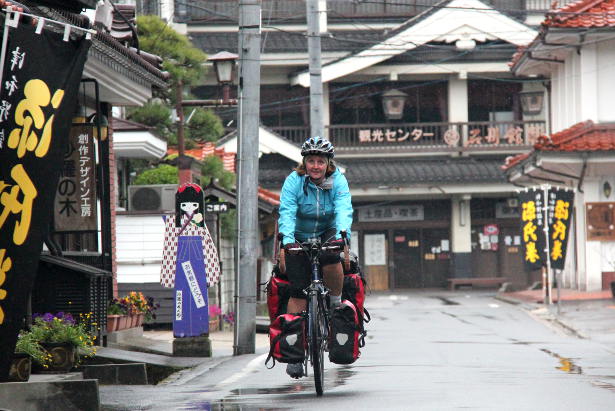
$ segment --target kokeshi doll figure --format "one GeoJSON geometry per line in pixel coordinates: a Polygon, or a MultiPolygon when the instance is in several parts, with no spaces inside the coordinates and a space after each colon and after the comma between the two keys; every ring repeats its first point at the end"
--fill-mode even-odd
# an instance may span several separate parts
{"type": "Polygon", "coordinates": [[[189,183],[180,186],[176,194],[175,216],[166,216],[162,267],[161,272],[161,285],[175,289],[175,310],[173,324],[174,337],[194,337],[209,333],[208,297],[207,290],[219,281],[220,269],[216,247],[204,222],[203,190],[197,185],[189,183]]]}

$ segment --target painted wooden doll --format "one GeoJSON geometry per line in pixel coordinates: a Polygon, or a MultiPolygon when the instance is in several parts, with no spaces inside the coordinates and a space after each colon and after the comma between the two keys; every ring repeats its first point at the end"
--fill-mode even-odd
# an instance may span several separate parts
{"type": "Polygon", "coordinates": [[[219,282],[220,270],[216,247],[204,222],[203,191],[198,185],[188,183],[180,186],[176,194],[176,209],[175,216],[166,216],[162,267],[161,272],[161,283],[164,287],[175,288],[175,309],[173,325],[174,337],[196,337],[209,332],[208,298],[207,289],[219,282]]]}

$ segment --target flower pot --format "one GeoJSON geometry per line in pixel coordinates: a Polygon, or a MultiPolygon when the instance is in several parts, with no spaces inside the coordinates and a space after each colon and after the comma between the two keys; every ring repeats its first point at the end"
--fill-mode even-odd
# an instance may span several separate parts
{"type": "Polygon", "coordinates": [[[117,331],[119,326],[120,320],[121,315],[107,315],[107,332],[112,332],[117,331]]]}
{"type": "Polygon", "coordinates": [[[143,313],[139,313],[135,316],[137,316],[137,321],[136,326],[138,327],[143,325],[145,314],[143,313]]]}
{"type": "Polygon", "coordinates": [[[119,318],[118,322],[117,331],[122,330],[129,328],[130,323],[130,319],[129,316],[125,315],[121,315],[119,318]]]}
{"type": "Polygon", "coordinates": [[[138,314],[134,313],[136,314],[130,314],[129,317],[129,328],[132,328],[137,326],[138,318],[138,314]]]}
{"type": "Polygon", "coordinates": [[[214,331],[219,331],[219,324],[220,326],[219,320],[220,322],[219,317],[214,318],[216,319],[210,319],[209,322],[209,333],[216,332],[214,331]]]}
{"type": "Polygon", "coordinates": [[[9,382],[24,382],[28,381],[30,376],[32,363],[30,356],[24,353],[15,353],[13,356],[9,372],[9,382]]]}
{"type": "Polygon", "coordinates": [[[50,354],[51,358],[47,369],[37,364],[36,367],[37,371],[43,373],[62,373],[69,372],[74,366],[76,362],[76,357],[77,351],[76,347],[71,344],[63,343],[41,343],[41,346],[50,354]]]}

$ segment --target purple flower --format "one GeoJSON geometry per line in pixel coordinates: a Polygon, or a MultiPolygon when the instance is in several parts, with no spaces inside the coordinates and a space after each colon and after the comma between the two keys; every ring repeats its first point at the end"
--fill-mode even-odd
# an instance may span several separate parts
{"type": "Polygon", "coordinates": [[[76,323],[73,317],[70,313],[65,313],[62,319],[63,319],[64,322],[68,324],[73,325],[76,323]]]}
{"type": "Polygon", "coordinates": [[[54,318],[53,314],[49,313],[45,313],[42,317],[43,321],[48,322],[52,322],[54,318]]]}

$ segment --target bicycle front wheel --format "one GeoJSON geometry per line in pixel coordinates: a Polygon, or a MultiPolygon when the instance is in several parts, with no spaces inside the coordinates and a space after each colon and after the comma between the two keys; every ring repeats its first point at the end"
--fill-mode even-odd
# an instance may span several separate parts
{"type": "Polygon", "coordinates": [[[314,372],[314,381],[317,395],[320,396],[323,394],[324,382],[324,353],[325,343],[324,339],[326,335],[324,312],[324,307],[320,305],[318,295],[312,295],[311,301],[309,314],[311,334],[310,332],[310,353],[312,360],[312,364],[314,372]]]}

